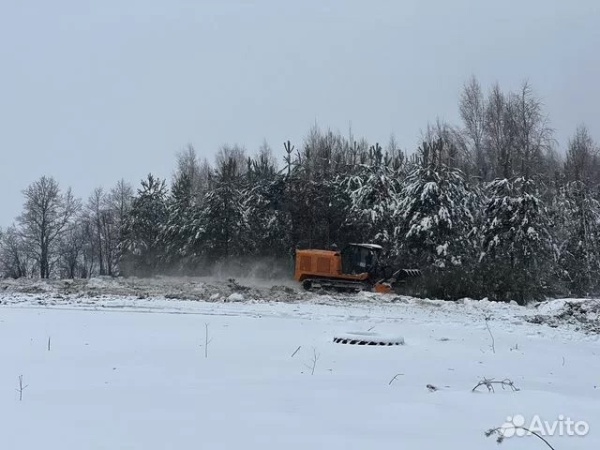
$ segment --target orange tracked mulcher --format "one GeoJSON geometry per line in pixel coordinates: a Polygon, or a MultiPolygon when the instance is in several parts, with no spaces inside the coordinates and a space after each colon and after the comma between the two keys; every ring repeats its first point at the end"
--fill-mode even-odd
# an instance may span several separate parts
{"type": "Polygon", "coordinates": [[[383,293],[398,291],[409,278],[419,277],[422,273],[416,269],[400,269],[394,268],[380,260],[383,248],[375,244],[349,244],[340,251],[336,249],[329,250],[315,249],[296,250],[295,267],[295,280],[301,283],[305,290],[310,290],[316,288],[333,289],[339,291],[349,291],[372,290],[383,293]]]}

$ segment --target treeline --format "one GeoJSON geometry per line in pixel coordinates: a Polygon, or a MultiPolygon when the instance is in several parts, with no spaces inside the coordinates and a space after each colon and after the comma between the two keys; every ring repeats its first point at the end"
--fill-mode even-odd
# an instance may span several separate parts
{"type": "Polygon", "coordinates": [[[450,299],[466,296],[523,302],[547,296],[596,294],[600,289],[600,249],[598,243],[600,228],[600,163],[598,147],[582,124],[574,133],[561,157],[540,100],[526,83],[516,92],[505,92],[496,84],[485,94],[475,78],[464,85],[459,105],[462,124],[456,125],[438,122],[427,127],[421,146],[409,155],[392,139],[385,146],[313,127],[299,149],[288,142],[284,143],[281,166],[266,143],[252,156],[240,145],[221,147],[213,163],[199,159],[192,146],[177,155],[177,168],[170,183],[151,174],[135,189],[123,180],[110,190],[96,189],[85,203],[79,200],[50,177],[43,177],[25,189],[24,213],[0,236],[0,273],[9,277],[87,277],[97,275],[205,274],[217,263],[248,266],[270,262],[266,269],[271,275],[277,269],[291,278],[294,249],[299,246],[321,248],[353,242],[379,242],[399,266],[424,270],[424,295],[450,299]]]}

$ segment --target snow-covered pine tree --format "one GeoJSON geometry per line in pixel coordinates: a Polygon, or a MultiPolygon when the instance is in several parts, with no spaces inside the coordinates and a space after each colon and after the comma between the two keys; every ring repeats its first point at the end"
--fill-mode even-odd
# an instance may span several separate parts
{"type": "Polygon", "coordinates": [[[285,255],[290,245],[287,231],[290,227],[288,216],[282,211],[277,210],[272,207],[269,199],[270,193],[270,185],[266,179],[265,182],[260,182],[246,189],[243,194],[243,202],[247,227],[245,231],[247,235],[245,239],[249,244],[245,249],[245,254],[250,255],[269,257],[275,257],[285,255]]]}
{"type": "Polygon", "coordinates": [[[231,149],[225,148],[218,160],[216,169],[210,178],[209,191],[205,194],[200,212],[194,226],[196,230],[202,230],[199,236],[194,236],[194,240],[202,245],[204,254],[215,260],[242,255],[246,246],[244,241],[245,231],[247,224],[242,192],[243,188],[244,161],[243,150],[235,148],[231,149]]]}
{"type": "Polygon", "coordinates": [[[326,138],[322,142],[318,135],[312,135],[305,144],[304,152],[298,152],[295,158],[291,158],[293,147],[285,145],[290,150],[286,159],[285,175],[278,177],[274,184],[272,191],[278,202],[278,208],[286,213],[291,227],[289,231],[289,241],[293,247],[300,246],[318,248],[325,248],[334,243],[338,244],[343,234],[342,226],[345,215],[343,196],[340,186],[336,181],[336,172],[343,165],[339,160],[339,156],[332,157],[332,149],[327,146],[331,144],[326,138]]]}
{"type": "Polygon", "coordinates": [[[154,274],[160,266],[160,261],[164,259],[164,244],[160,239],[168,216],[166,203],[167,195],[166,182],[150,174],[143,180],[132,203],[126,222],[123,237],[123,251],[121,268],[126,273],[142,275],[142,276],[154,274]]]}
{"type": "Polygon", "coordinates": [[[319,238],[315,229],[316,228],[315,219],[318,214],[315,201],[318,191],[318,186],[307,171],[305,167],[298,165],[293,168],[290,174],[282,177],[277,181],[273,187],[273,195],[277,198],[278,204],[278,208],[285,212],[291,225],[289,232],[289,239],[293,247],[300,246],[312,247],[324,244],[319,244],[319,238]]]}
{"type": "Polygon", "coordinates": [[[497,300],[516,300],[522,304],[530,300],[543,298],[549,291],[549,286],[552,282],[553,238],[549,230],[549,224],[547,209],[539,197],[536,182],[530,179],[518,178],[514,180],[498,179],[489,183],[487,189],[489,198],[483,216],[483,223],[481,231],[482,245],[482,252],[480,256],[481,273],[483,282],[482,289],[488,292],[488,296],[497,300]]]}
{"type": "Polygon", "coordinates": [[[393,241],[395,254],[399,257],[398,264],[422,269],[424,273],[424,285],[428,294],[443,298],[455,298],[470,294],[472,267],[476,245],[474,211],[478,208],[479,198],[476,191],[467,183],[461,171],[442,163],[444,152],[448,152],[447,144],[441,140],[437,140],[432,143],[424,143],[419,150],[419,163],[413,167],[404,181],[397,208],[393,217],[396,225],[394,230],[393,241]]]}
{"type": "Polygon", "coordinates": [[[244,252],[249,255],[273,258],[284,257],[290,248],[290,244],[288,231],[290,227],[289,216],[278,207],[281,202],[281,198],[275,198],[276,194],[275,184],[277,177],[275,165],[267,145],[263,146],[256,158],[249,159],[245,187],[242,193],[246,224],[246,231],[247,235],[244,239],[248,244],[244,252]]]}
{"type": "Polygon", "coordinates": [[[348,200],[342,187],[337,178],[347,171],[348,148],[347,141],[339,134],[335,134],[330,131],[322,132],[314,128],[305,142],[305,149],[302,164],[296,167],[301,179],[307,183],[304,190],[306,206],[309,213],[308,217],[309,239],[318,248],[327,248],[333,244],[342,245],[348,234],[344,228],[344,224],[347,214],[348,200]]]}
{"type": "Polygon", "coordinates": [[[570,181],[555,196],[552,208],[556,222],[556,248],[561,277],[568,288],[568,295],[584,296],[597,293],[600,287],[600,223],[600,203],[583,181],[570,181]]]}
{"type": "Polygon", "coordinates": [[[167,219],[161,233],[161,238],[165,247],[164,262],[165,270],[174,270],[180,272],[193,272],[196,258],[193,247],[194,238],[198,231],[194,226],[194,216],[198,205],[196,192],[189,174],[181,171],[176,175],[171,188],[171,192],[167,200],[167,219]]]}
{"type": "Polygon", "coordinates": [[[392,240],[394,225],[393,217],[398,208],[400,185],[400,179],[403,175],[404,166],[383,153],[379,145],[370,147],[369,154],[369,160],[364,164],[356,164],[351,173],[340,178],[339,182],[345,190],[350,203],[344,224],[352,232],[353,240],[376,243],[388,248],[392,240]]]}

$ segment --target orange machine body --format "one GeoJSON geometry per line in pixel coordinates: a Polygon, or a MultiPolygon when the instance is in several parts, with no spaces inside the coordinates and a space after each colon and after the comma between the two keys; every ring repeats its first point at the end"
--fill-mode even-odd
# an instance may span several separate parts
{"type": "Polygon", "coordinates": [[[369,273],[353,274],[343,274],[342,267],[341,253],[339,251],[310,249],[308,250],[296,250],[295,276],[294,277],[296,281],[300,282],[310,278],[334,278],[342,280],[355,281],[366,281],[369,277],[369,273]]]}
{"type": "Polygon", "coordinates": [[[379,245],[367,243],[350,243],[340,251],[336,248],[331,250],[317,249],[296,249],[294,279],[302,284],[304,290],[321,289],[331,289],[341,292],[368,290],[383,293],[397,292],[399,287],[404,285],[407,279],[417,277],[421,275],[420,271],[415,269],[398,269],[381,260],[380,255],[383,248],[379,245]]]}

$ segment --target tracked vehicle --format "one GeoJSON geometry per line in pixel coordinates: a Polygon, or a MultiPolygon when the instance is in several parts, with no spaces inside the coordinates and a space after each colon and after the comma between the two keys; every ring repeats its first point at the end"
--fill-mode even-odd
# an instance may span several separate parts
{"type": "Polygon", "coordinates": [[[308,249],[296,250],[295,265],[295,280],[301,283],[305,290],[322,289],[334,290],[342,292],[355,292],[363,290],[385,293],[395,292],[400,293],[409,280],[422,276],[419,269],[397,268],[382,260],[382,247],[378,245],[365,243],[361,244],[354,243],[348,245],[341,250],[308,249]]]}

